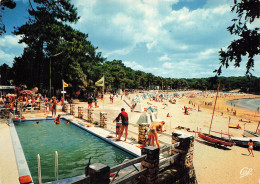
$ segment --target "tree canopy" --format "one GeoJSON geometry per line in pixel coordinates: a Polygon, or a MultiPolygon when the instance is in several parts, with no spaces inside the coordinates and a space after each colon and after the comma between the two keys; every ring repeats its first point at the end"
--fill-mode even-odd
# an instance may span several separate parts
{"type": "Polygon", "coordinates": [[[96,52],[97,48],[92,45],[90,41],[87,40],[88,35],[74,29],[66,23],[76,23],[79,18],[75,7],[69,1],[65,0],[56,1],[50,0],[35,0],[31,3],[31,7],[28,11],[30,16],[28,21],[23,25],[17,28],[14,32],[15,35],[21,35],[22,37],[19,43],[24,43],[27,45],[21,57],[16,57],[13,65],[14,75],[18,84],[25,83],[29,86],[39,86],[41,90],[42,88],[48,89],[49,85],[53,86],[54,90],[61,87],[61,80],[63,79],[77,90],[82,90],[87,88],[88,84],[92,82],[93,73],[95,70],[89,69],[90,66],[95,67],[105,60],[101,57],[101,53],[96,52]]]}
{"type": "Polygon", "coordinates": [[[239,67],[243,57],[247,56],[248,58],[246,65],[246,75],[251,76],[251,71],[254,67],[254,56],[259,55],[260,51],[260,39],[259,24],[255,20],[259,21],[260,11],[260,0],[234,0],[234,5],[231,10],[231,11],[236,13],[238,18],[231,21],[235,22],[227,28],[231,35],[235,35],[239,38],[231,42],[227,49],[222,49],[219,51],[220,59],[220,65],[219,69],[214,71],[219,75],[221,74],[222,70],[222,66],[229,67],[229,63],[234,61],[234,67],[239,67]]]}
{"type": "Polygon", "coordinates": [[[14,9],[16,7],[16,3],[12,0],[4,0],[0,1],[0,11],[1,9],[0,14],[0,36],[4,34],[5,32],[6,34],[5,26],[2,21],[2,15],[3,17],[2,13],[4,12],[5,8],[14,9]]]}

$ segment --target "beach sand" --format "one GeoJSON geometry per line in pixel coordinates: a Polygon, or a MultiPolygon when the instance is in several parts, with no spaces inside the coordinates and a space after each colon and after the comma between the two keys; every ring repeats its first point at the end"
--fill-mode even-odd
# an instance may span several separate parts
{"type": "MultiPolygon", "coordinates": [[[[259,183],[260,177],[260,151],[254,151],[255,157],[248,156],[247,148],[244,148],[235,146],[226,149],[222,148],[216,148],[212,145],[203,141],[193,133],[189,133],[195,136],[194,165],[197,179],[200,184],[206,184],[210,183],[215,184],[235,184],[239,183],[243,184],[248,183],[248,184],[259,183]]],[[[201,132],[208,133],[212,115],[214,103],[212,106],[205,106],[203,102],[214,102],[215,97],[208,97],[198,96],[194,98],[176,98],[177,102],[176,104],[171,104],[166,100],[163,102],[156,102],[149,99],[142,100],[143,107],[146,108],[150,106],[156,107],[158,111],[158,118],[165,121],[167,133],[171,133],[180,130],[175,129],[178,126],[190,128],[190,130],[201,130],[201,132]],[[188,102],[191,101],[195,105],[189,115],[184,115],[183,106],[192,107],[192,105],[188,102]],[[200,105],[201,112],[198,112],[198,105],[200,105]],[[167,113],[170,113],[170,117],[166,117],[167,113]]],[[[256,113],[236,108],[237,115],[233,117],[233,113],[226,111],[227,105],[223,102],[233,99],[249,97],[258,97],[256,96],[248,95],[243,96],[233,95],[226,97],[220,97],[217,103],[212,125],[212,130],[225,133],[228,133],[228,129],[229,115],[231,118],[231,124],[239,124],[243,129],[229,129],[229,133],[237,137],[242,137],[243,130],[245,122],[238,121],[241,119],[245,120],[249,120],[252,122],[245,125],[247,130],[255,131],[259,120],[258,116],[251,117],[256,113]],[[248,116],[247,114],[251,114],[252,116],[248,116]]],[[[8,125],[0,124],[1,138],[0,144],[1,148],[0,157],[0,184],[17,184],[17,172],[10,136],[8,125]],[[12,162],[10,167],[6,165],[10,162],[12,162]],[[5,153],[7,149],[9,153],[5,153]]],[[[99,108],[94,109],[94,121],[98,121],[99,117],[99,112],[103,111],[107,113],[109,125],[108,124],[108,129],[115,131],[115,125],[111,122],[117,115],[123,106],[129,114],[129,130],[137,133],[138,127],[132,125],[136,123],[141,113],[135,112],[131,112],[129,106],[119,97],[114,99],[114,103],[113,104],[109,102],[109,95],[105,95],[105,109],[103,109],[103,103],[99,98],[98,102],[99,108]]],[[[162,135],[158,138],[170,144],[172,140],[168,137],[162,135]]],[[[87,103],[81,102],[76,106],[81,106],[87,109],[87,103]]],[[[129,132],[128,138],[138,138],[135,134],[129,132]]],[[[129,98],[133,98],[136,94],[131,94],[129,98]]],[[[26,117],[31,118],[32,114],[28,114],[26,117]]],[[[130,99],[126,101],[130,104],[130,99]]],[[[33,114],[34,118],[37,115],[33,114]]],[[[186,130],[181,130],[186,133],[186,130]]],[[[46,116],[47,114],[41,115],[46,116]]]]}
{"type": "MultiPolygon", "coordinates": [[[[206,142],[196,136],[194,154],[194,164],[197,177],[199,184],[206,184],[210,183],[219,184],[232,183],[236,184],[239,183],[243,184],[248,183],[260,183],[260,151],[254,151],[254,157],[248,156],[248,152],[247,148],[235,146],[226,149],[216,148],[213,145],[206,142]]],[[[157,102],[146,100],[142,103],[147,106],[147,102],[151,103],[158,108],[158,119],[165,120],[167,132],[171,133],[172,131],[176,131],[175,127],[180,126],[188,128],[195,131],[200,130],[204,133],[209,133],[210,122],[211,122],[215,98],[199,96],[194,98],[188,98],[180,99],[176,98],[177,102],[176,104],[171,104],[166,101],[162,102],[157,102]],[[194,110],[190,111],[190,115],[184,115],[183,106],[192,107],[189,101],[192,101],[194,110]],[[204,101],[213,102],[211,106],[202,105],[204,101]],[[198,112],[198,105],[200,105],[201,112],[198,112]],[[166,117],[169,112],[171,117],[166,117]]],[[[237,114],[235,117],[231,112],[226,112],[227,105],[224,102],[232,99],[260,97],[259,96],[245,95],[240,96],[236,95],[231,95],[233,96],[219,98],[214,115],[211,130],[219,132],[228,133],[236,137],[242,137],[245,122],[240,122],[239,119],[248,120],[252,122],[245,125],[247,130],[255,131],[258,124],[257,120],[260,121],[260,118],[251,118],[245,114],[255,115],[257,113],[241,109],[236,108],[237,114]],[[228,129],[229,116],[231,119],[230,124],[240,125],[242,129],[228,129]]],[[[216,134],[218,137],[221,134],[216,134]]],[[[232,107],[228,106],[230,110],[232,107]]],[[[215,135],[214,132],[210,134],[215,135]]]]}

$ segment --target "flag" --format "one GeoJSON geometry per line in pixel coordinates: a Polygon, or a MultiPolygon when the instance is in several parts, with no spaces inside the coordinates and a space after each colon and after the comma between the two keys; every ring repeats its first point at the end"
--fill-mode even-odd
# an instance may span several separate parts
{"type": "Polygon", "coordinates": [[[63,81],[63,87],[68,87],[68,84],[63,81]]]}
{"type": "Polygon", "coordinates": [[[104,75],[102,78],[95,83],[96,86],[104,86],[104,75]]]}

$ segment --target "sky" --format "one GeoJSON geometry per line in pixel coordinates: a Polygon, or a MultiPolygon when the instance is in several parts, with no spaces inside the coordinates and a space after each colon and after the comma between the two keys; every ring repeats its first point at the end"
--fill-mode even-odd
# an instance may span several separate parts
{"type": "MultiPolygon", "coordinates": [[[[174,78],[202,78],[211,77],[216,74],[212,72],[219,67],[219,49],[226,48],[235,37],[230,35],[226,28],[231,25],[235,14],[230,12],[233,0],[73,0],[71,1],[77,8],[79,17],[81,17],[78,23],[72,25],[72,27],[83,32],[88,34],[88,39],[93,45],[98,47],[98,51],[109,61],[115,60],[121,60],[128,67],[158,76],[174,78]]],[[[0,37],[0,66],[4,63],[12,66],[14,56],[21,56],[23,49],[26,45],[22,44],[18,44],[19,38],[11,33],[13,31],[13,27],[22,25],[27,21],[28,15],[26,10],[29,7],[28,0],[15,0],[17,4],[16,8],[12,10],[7,9],[3,14],[2,22],[6,25],[7,33],[0,37]]],[[[223,68],[221,76],[244,76],[246,71],[246,64],[247,58],[243,58],[240,68],[234,68],[232,62],[228,69],[223,68]]],[[[252,72],[254,76],[260,77],[260,55],[255,58],[255,66],[252,72]]]]}

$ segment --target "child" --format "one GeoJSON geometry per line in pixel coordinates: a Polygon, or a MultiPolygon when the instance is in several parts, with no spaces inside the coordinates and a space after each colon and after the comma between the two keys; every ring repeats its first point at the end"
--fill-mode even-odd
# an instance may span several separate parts
{"type": "Polygon", "coordinates": [[[120,117],[118,116],[117,118],[112,121],[115,122],[116,122],[116,137],[119,137],[120,130],[121,126],[120,117]]]}
{"type": "Polygon", "coordinates": [[[250,157],[251,152],[253,157],[254,157],[253,152],[253,143],[252,139],[250,139],[248,144],[249,146],[248,148],[249,154],[250,157]]]}

